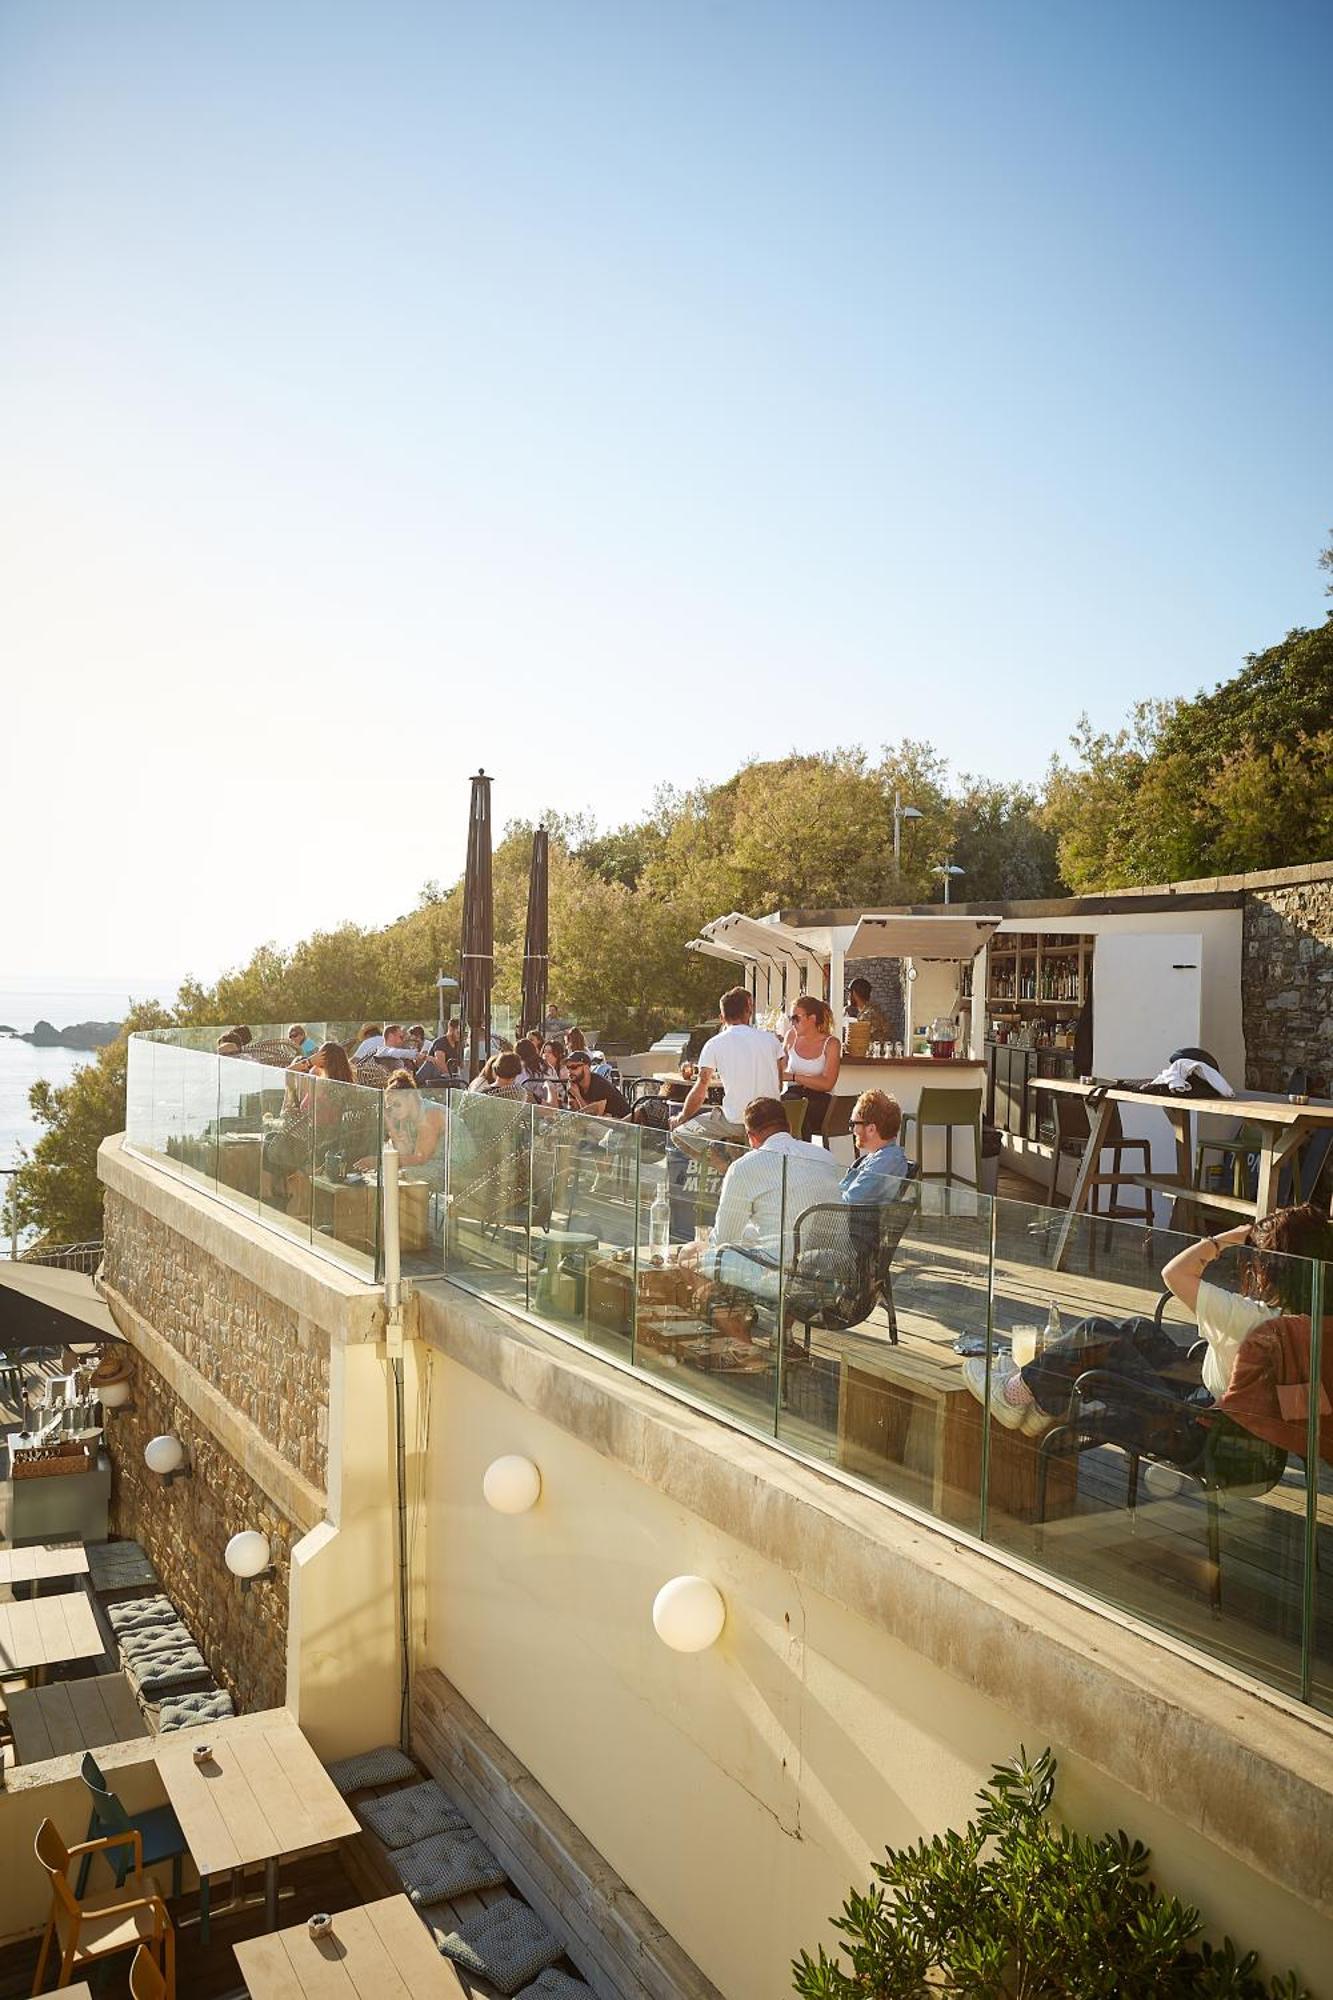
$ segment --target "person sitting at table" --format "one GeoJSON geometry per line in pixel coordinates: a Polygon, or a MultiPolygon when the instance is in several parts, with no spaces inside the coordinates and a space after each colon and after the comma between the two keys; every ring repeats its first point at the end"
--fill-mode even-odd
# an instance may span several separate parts
{"type": "Polygon", "coordinates": [[[318,1046],[304,1024],[294,1023],[288,1027],[286,1038],[293,1048],[297,1057],[310,1058],[315,1054],[318,1046]]]}
{"type": "Polygon", "coordinates": [[[529,1097],[523,1079],[523,1062],[516,1052],[511,1050],[498,1054],[490,1059],[479,1076],[469,1088],[471,1094],[482,1095],[526,1102],[529,1097]]]}
{"type": "Polygon", "coordinates": [[[565,1044],[560,1037],[548,1037],[542,1045],[541,1054],[548,1081],[556,1085],[556,1102],[563,1101],[568,1081],[565,1044]]]}
{"type": "Polygon", "coordinates": [[[350,1057],[354,1063],[368,1061],[374,1058],[383,1046],[384,1038],[382,1024],[371,1022],[362,1023],[358,1042],[350,1057]]]}
{"type": "Polygon", "coordinates": [[[1204,1385],[1218,1401],[1226,1396],[1238,1356],[1249,1334],[1259,1325],[1283,1314],[1309,1314],[1311,1262],[1333,1260],[1333,1236],[1327,1215],[1312,1202],[1272,1212],[1267,1216],[1203,1238],[1177,1255],[1161,1270],[1163,1284],[1191,1312],[1207,1344],[1202,1371],[1204,1385]],[[1241,1251],[1236,1292],[1207,1277],[1209,1269],[1233,1247],[1241,1251]]]}
{"type": "Polygon", "coordinates": [[[433,1041],[416,1071],[416,1080],[421,1086],[434,1087],[446,1086],[457,1080],[455,1071],[451,1063],[448,1040],[443,1036],[433,1041]]]}
{"type": "Polygon", "coordinates": [[[421,1024],[414,1024],[407,1029],[407,1045],[409,1051],[417,1061],[423,1058],[425,1051],[427,1039],[426,1028],[421,1024]]]}
{"type": "Polygon", "coordinates": [[[230,1057],[240,1057],[242,1053],[242,1046],[229,1031],[218,1039],[215,1045],[215,1051],[219,1056],[230,1057]]]}
{"type": "Polygon", "coordinates": [[[892,1199],[897,1192],[896,1184],[911,1175],[911,1163],[898,1141],[902,1114],[897,1100],[882,1090],[874,1089],[863,1092],[855,1102],[850,1121],[851,1135],[859,1156],[840,1182],[841,1200],[853,1204],[882,1204],[892,1199]]]}
{"type": "Polygon", "coordinates": [[[792,1024],[783,1043],[783,1099],[803,1099],[806,1104],[802,1136],[811,1140],[822,1131],[840,1068],[841,1044],[832,1032],[832,1011],[822,999],[803,994],[793,1003],[792,1024]]]}
{"type": "Polygon", "coordinates": [[[345,1051],[337,1043],[325,1043],[309,1058],[299,1058],[286,1072],[286,1099],[279,1127],[264,1138],[261,1156],[263,1170],[273,1184],[266,1198],[271,1205],[285,1211],[301,1177],[320,1165],[323,1153],[340,1128],[351,1102],[340,1091],[319,1089],[321,1079],[350,1084],[352,1077],[345,1051]]]}
{"type": "Polygon", "coordinates": [[[797,1219],[813,1206],[838,1201],[841,1172],[828,1150],[792,1137],[780,1099],[769,1095],[751,1100],[742,1112],[747,1150],[729,1166],[722,1182],[711,1243],[702,1250],[696,1242],[684,1245],[678,1261],[708,1270],[719,1283],[771,1303],[778,1297],[779,1261],[792,1257],[797,1219]]]}
{"type": "Polygon", "coordinates": [[[516,1042],[515,1051],[522,1065],[521,1081],[525,1092],[531,1102],[542,1104],[553,1104],[556,1100],[557,1093],[543,1062],[539,1045],[532,1036],[523,1036],[516,1042]]]}
{"type": "MultiPolygon", "coordinates": [[[[438,1191],[444,1188],[448,1116],[438,1099],[421,1092],[411,1071],[405,1068],[393,1072],[386,1081],[384,1096],[384,1138],[397,1152],[400,1171],[409,1171],[414,1179],[422,1180],[438,1191]]],[[[356,1172],[376,1170],[380,1162],[369,1154],[354,1162],[356,1172]]]]}
{"type": "Polygon", "coordinates": [[[572,1109],[596,1116],[620,1119],[627,1117],[629,1105],[621,1091],[607,1078],[596,1074],[593,1070],[590,1056],[586,1049],[569,1050],[566,1060],[569,1104],[572,1109]]]}
{"type": "Polygon", "coordinates": [[[456,1016],[451,1018],[446,1025],[443,1038],[447,1046],[447,1053],[452,1073],[456,1076],[461,1076],[465,1053],[461,1020],[456,1016]]]}
{"type": "Polygon", "coordinates": [[[404,1067],[415,1068],[415,1053],[409,1045],[406,1032],[400,1023],[388,1023],[384,1029],[380,1047],[370,1059],[398,1070],[404,1067]]]}

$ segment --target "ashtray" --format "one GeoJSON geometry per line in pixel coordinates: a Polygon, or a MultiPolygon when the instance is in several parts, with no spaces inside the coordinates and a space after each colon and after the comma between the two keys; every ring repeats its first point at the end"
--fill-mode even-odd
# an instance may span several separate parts
{"type": "Polygon", "coordinates": [[[316,1941],[321,1941],[332,1936],[333,1930],[333,1916],[328,1913],[315,1913],[309,1917],[307,1925],[309,1936],[316,1941]]]}
{"type": "Polygon", "coordinates": [[[205,1744],[195,1745],[192,1754],[194,1763],[198,1766],[211,1761],[213,1755],[211,1745],[205,1744]]]}
{"type": "Polygon", "coordinates": [[[1296,1106],[1308,1104],[1309,1100],[1309,1093],[1293,1093],[1288,1095],[1288,1102],[1296,1106]]]}

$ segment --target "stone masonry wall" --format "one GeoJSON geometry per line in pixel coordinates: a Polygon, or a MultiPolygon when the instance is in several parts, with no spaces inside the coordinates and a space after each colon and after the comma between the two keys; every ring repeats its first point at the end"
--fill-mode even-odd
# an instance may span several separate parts
{"type": "Polygon", "coordinates": [[[1333,1078],[1333,880],[1315,880],[1246,892],[1243,913],[1242,1007],[1246,1053],[1246,1081],[1251,1088],[1285,1092],[1292,1070],[1303,1067],[1309,1074],[1311,1091],[1320,1095],[1333,1078]]]}
{"type": "Polygon", "coordinates": [[[329,1345],[326,1333],[160,1224],[147,1213],[108,1188],[105,1203],[105,1273],[107,1282],[242,1413],[281,1456],[318,1487],[326,1486],[329,1345]]]}
{"type": "Polygon", "coordinates": [[[883,1016],[891,1039],[907,1042],[908,1029],[905,1019],[903,961],[898,958],[877,958],[855,961],[846,967],[844,984],[847,989],[855,978],[866,978],[871,986],[873,1003],[883,1016]]]}
{"type": "Polygon", "coordinates": [[[153,1561],[164,1586],[219,1682],[243,1710],[282,1705],[285,1700],[288,1605],[288,1552],[297,1530],[278,1513],[271,1502],[202,1425],[195,1420],[141,1355],[125,1348],[133,1386],[132,1405],[108,1414],[107,1441],[112,1461],[112,1533],[140,1541],[153,1561]],[[277,1575],[245,1592],[223,1564],[223,1549],[230,1535],[243,1528],[257,1528],[270,1537],[277,1575]],[[149,1438],[166,1433],[177,1435],[187,1448],[192,1473],[168,1486],[145,1466],[143,1452],[149,1438]]]}

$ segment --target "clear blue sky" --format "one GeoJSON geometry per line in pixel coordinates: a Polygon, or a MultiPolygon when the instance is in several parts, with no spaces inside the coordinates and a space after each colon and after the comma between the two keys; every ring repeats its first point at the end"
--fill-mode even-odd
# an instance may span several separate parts
{"type": "Polygon", "coordinates": [[[1325,608],[1315,558],[1333,516],[1333,275],[1326,126],[1333,12],[1326,4],[1081,4],[495,0],[474,4],[0,0],[0,632],[5,680],[6,943],[13,972],[212,973],[265,937],[290,941],[318,922],[384,920],[462,864],[468,771],[495,770],[497,818],[583,808],[612,823],[643,808],[657,782],[724,776],[749,755],[926,736],[960,769],[1035,778],[1083,709],[1110,726],[1136,697],[1194,690],[1325,608]]]}

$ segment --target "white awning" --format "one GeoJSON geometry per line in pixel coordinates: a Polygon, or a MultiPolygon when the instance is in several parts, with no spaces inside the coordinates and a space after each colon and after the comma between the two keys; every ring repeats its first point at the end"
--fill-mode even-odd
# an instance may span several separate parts
{"type": "Polygon", "coordinates": [[[1000,923],[1000,917],[957,917],[942,911],[940,915],[912,915],[862,916],[844,954],[846,961],[886,957],[926,960],[969,961],[986,945],[1000,923]]]}
{"type": "Polygon", "coordinates": [[[102,1339],[118,1338],[118,1332],[107,1305],[96,1291],[91,1276],[57,1267],[0,1259],[0,1304],[7,1294],[20,1296],[35,1306],[80,1322],[102,1339]]]}
{"type": "Polygon", "coordinates": [[[701,936],[687,941],[685,948],[690,951],[735,964],[743,964],[748,962],[743,953],[731,947],[701,936]]]}
{"type": "Polygon", "coordinates": [[[817,966],[827,965],[829,958],[828,950],[818,947],[786,925],[763,922],[734,911],[701,927],[700,939],[693,948],[709,945],[724,947],[725,953],[749,961],[786,960],[817,966]]]}

